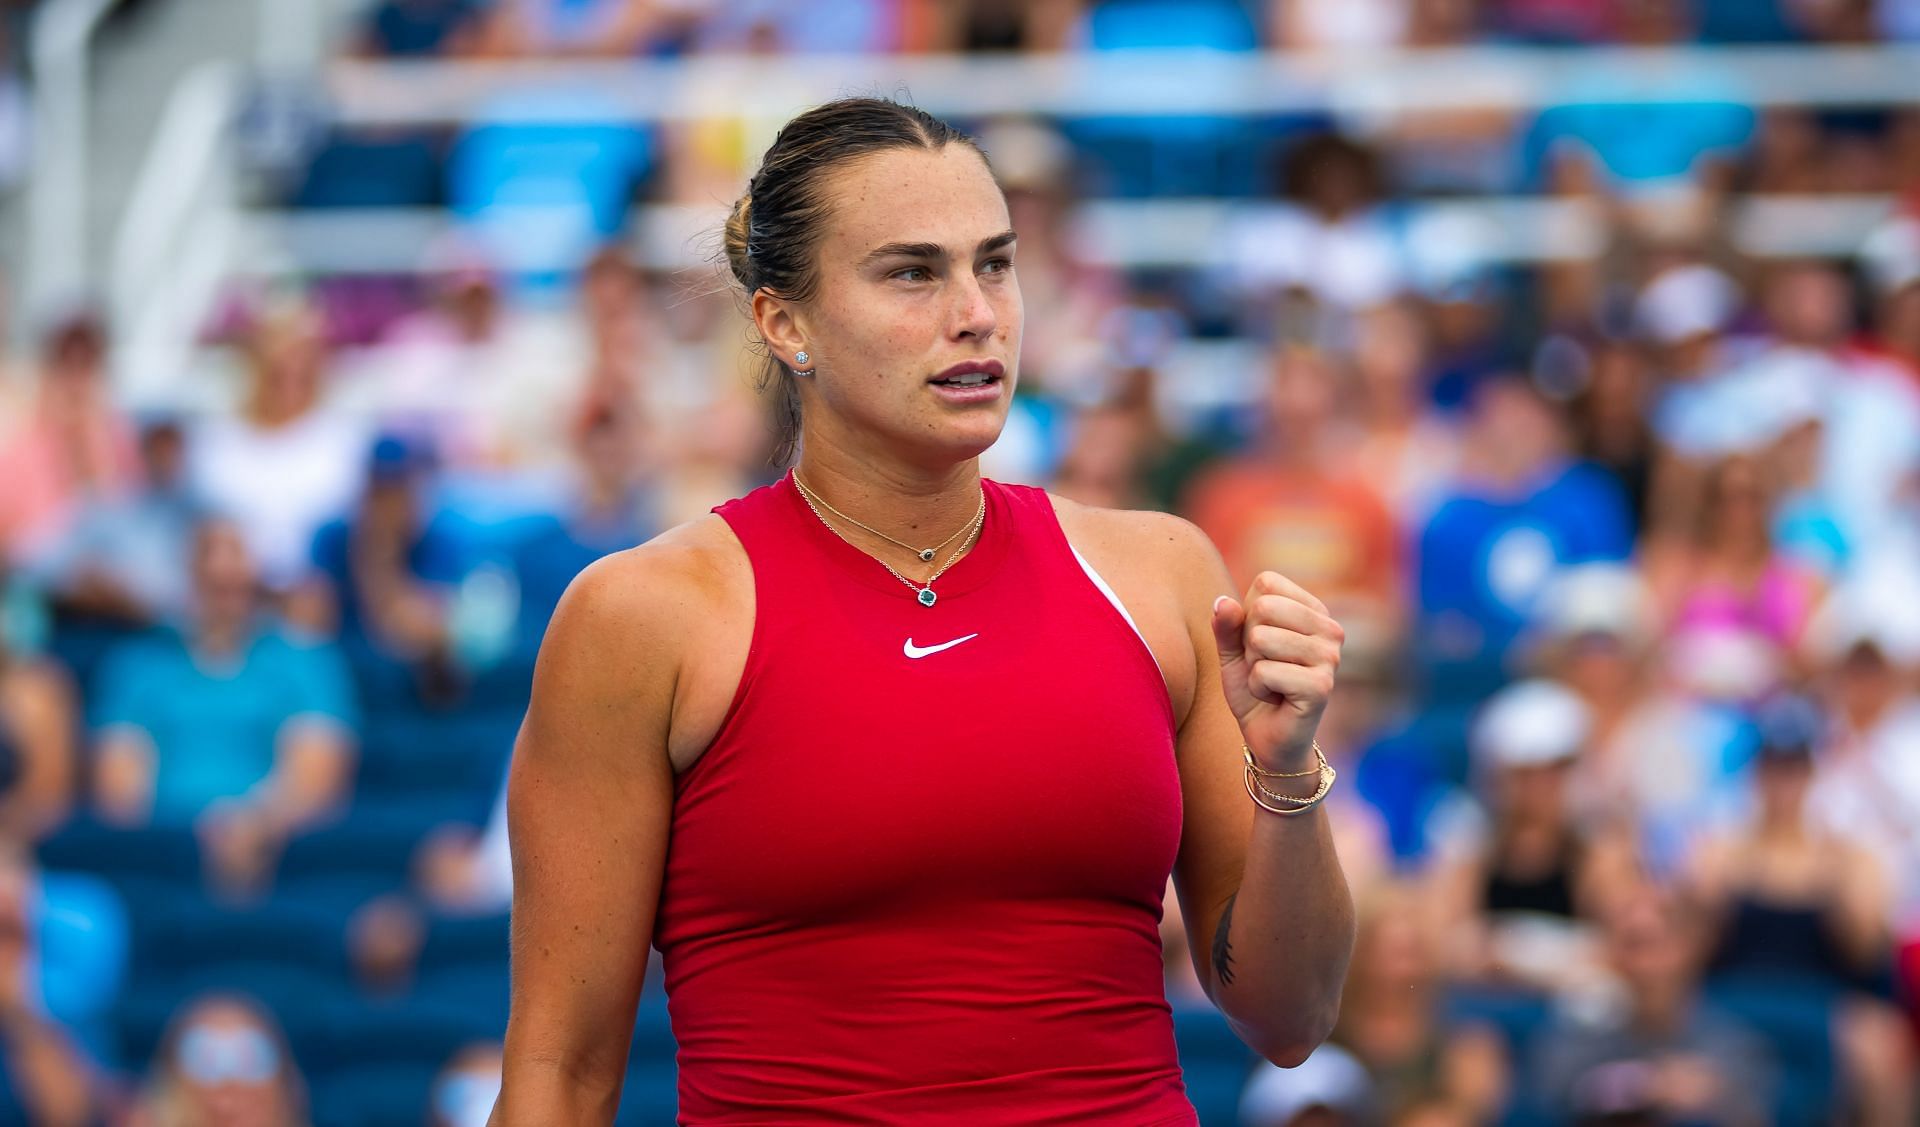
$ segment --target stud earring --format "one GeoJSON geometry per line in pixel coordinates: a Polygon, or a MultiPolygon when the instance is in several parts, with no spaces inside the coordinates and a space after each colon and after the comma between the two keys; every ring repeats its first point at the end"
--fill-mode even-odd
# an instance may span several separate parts
{"type": "Polygon", "coordinates": [[[797,376],[812,376],[813,370],[809,365],[811,357],[807,351],[798,351],[795,356],[795,365],[792,371],[797,376]]]}

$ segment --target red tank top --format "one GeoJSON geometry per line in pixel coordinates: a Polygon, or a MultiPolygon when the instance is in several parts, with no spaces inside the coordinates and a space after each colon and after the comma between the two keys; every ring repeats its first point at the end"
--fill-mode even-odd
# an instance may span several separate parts
{"type": "Polygon", "coordinates": [[[756,584],[756,614],[745,671],[717,738],[678,780],[656,929],[677,1051],[680,1115],[686,1124],[1104,1124],[1137,1127],[1197,1123],[1178,1065],[1158,932],[1164,886],[1178,850],[1182,814],[1168,693],[1149,649],[1077,561],[1044,491],[985,481],[987,516],[976,547],[935,583],[934,607],[816,520],[788,477],[717,508],[747,550],[756,584]]]}

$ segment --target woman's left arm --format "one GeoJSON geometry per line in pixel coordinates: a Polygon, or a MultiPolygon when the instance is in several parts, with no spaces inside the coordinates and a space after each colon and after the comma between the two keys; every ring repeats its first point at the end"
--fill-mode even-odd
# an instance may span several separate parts
{"type": "MultiPolygon", "coordinates": [[[[1173,570],[1195,659],[1194,693],[1177,738],[1185,815],[1175,874],[1198,978],[1241,1039],[1277,1066],[1290,1067],[1303,1061],[1334,1027],[1354,938],[1354,910],[1323,804],[1301,814],[1281,815],[1256,807],[1244,783],[1243,742],[1266,771],[1309,772],[1317,762],[1311,745],[1333,684],[1344,633],[1316,597],[1275,572],[1261,572],[1242,603],[1227,595],[1231,580],[1217,550],[1193,526],[1177,521],[1173,570]]],[[[1318,787],[1318,777],[1266,781],[1270,790],[1306,797],[1318,787]]]]}

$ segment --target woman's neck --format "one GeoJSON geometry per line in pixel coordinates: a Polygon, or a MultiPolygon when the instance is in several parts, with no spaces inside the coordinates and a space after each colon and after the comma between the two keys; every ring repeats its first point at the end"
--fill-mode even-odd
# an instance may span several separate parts
{"type": "MultiPolygon", "coordinates": [[[[849,518],[916,548],[933,547],[971,521],[981,508],[981,490],[978,458],[939,468],[909,467],[860,456],[827,443],[809,444],[793,469],[797,478],[816,497],[849,518]]],[[[892,561],[898,555],[917,565],[910,553],[823,510],[823,515],[843,537],[860,547],[892,561]]]]}

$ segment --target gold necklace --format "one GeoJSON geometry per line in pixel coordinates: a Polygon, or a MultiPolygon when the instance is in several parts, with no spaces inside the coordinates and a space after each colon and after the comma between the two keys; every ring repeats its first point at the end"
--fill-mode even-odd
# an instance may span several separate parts
{"type": "MultiPolygon", "coordinates": [[[[935,546],[922,549],[900,541],[851,517],[832,506],[798,479],[797,472],[792,475],[794,482],[809,502],[809,506],[819,515],[818,506],[823,507],[841,519],[865,530],[913,553],[924,562],[931,562],[939,552],[972,527],[972,521],[935,546]]],[[[976,521],[984,511],[984,491],[982,491],[980,510],[975,516],[976,521]]]]}
{"type": "MultiPolygon", "coordinates": [[[[931,608],[937,602],[937,595],[931,588],[933,583],[959,560],[973,540],[973,533],[977,532],[983,524],[985,505],[985,498],[983,489],[979,507],[974,516],[965,527],[955,534],[968,533],[966,538],[947,561],[934,571],[923,584],[915,582],[902,574],[884,560],[870,553],[866,553],[897,579],[916,592],[916,599],[921,606],[931,608]]],[[[808,489],[801,485],[800,491],[809,508],[825,528],[845,541],[846,537],[830,523],[815,505],[808,489]]],[[[875,534],[887,539],[892,539],[876,531],[875,534]]],[[[793,479],[798,487],[799,481],[796,475],[793,479]]],[[[955,537],[949,537],[946,543],[950,543],[955,537]]],[[[856,520],[851,523],[860,524],[856,520]]]]}

